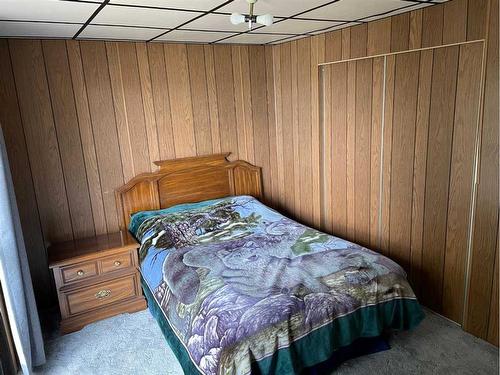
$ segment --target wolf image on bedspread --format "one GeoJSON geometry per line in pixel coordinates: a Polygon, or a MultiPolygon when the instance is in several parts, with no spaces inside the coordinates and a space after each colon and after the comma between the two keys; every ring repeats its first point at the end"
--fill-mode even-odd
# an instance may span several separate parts
{"type": "MultiPolygon", "coordinates": [[[[299,316],[304,327],[313,327],[330,320],[337,315],[346,313],[362,305],[364,291],[395,291],[384,287],[388,280],[394,280],[393,275],[404,273],[399,266],[368,250],[331,236],[323,237],[324,242],[313,251],[295,255],[291,249],[297,241],[302,240],[305,229],[299,231],[289,230],[289,235],[283,235],[282,231],[277,231],[275,235],[270,235],[268,231],[258,231],[242,238],[183,247],[175,249],[167,256],[163,265],[163,277],[169,289],[179,302],[186,305],[198,303],[202,282],[199,270],[206,270],[202,274],[205,280],[219,279],[224,286],[210,293],[204,298],[187,331],[188,347],[200,367],[211,372],[216,370],[214,364],[218,362],[222,351],[271,326],[284,323],[293,316],[299,316]]],[[[265,222],[266,226],[278,227],[270,222],[265,222]]],[[[309,238],[317,238],[314,234],[308,233],[309,238]]]]}
{"type": "Polygon", "coordinates": [[[280,248],[276,243],[267,236],[254,235],[245,238],[236,240],[185,247],[172,252],[166,259],[163,266],[163,274],[166,282],[173,294],[184,304],[191,304],[195,299],[200,282],[196,268],[207,268],[210,276],[222,278],[225,284],[229,285],[238,292],[251,297],[263,297],[284,291],[292,292],[301,285],[311,292],[328,292],[330,288],[321,281],[322,277],[341,271],[347,271],[351,281],[368,282],[381,273],[370,266],[379,258],[375,254],[348,248],[317,252],[295,256],[277,253],[280,248]]]}

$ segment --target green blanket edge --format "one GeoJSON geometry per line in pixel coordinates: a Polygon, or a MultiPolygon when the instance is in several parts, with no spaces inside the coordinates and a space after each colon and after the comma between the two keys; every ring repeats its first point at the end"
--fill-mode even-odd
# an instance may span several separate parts
{"type": "MultiPolygon", "coordinates": [[[[293,342],[289,347],[279,349],[271,355],[253,363],[252,372],[267,374],[298,374],[304,369],[328,360],[340,347],[348,346],[357,339],[380,336],[385,329],[410,330],[416,327],[423,319],[425,315],[417,300],[408,298],[401,298],[360,308],[349,314],[338,318],[326,325],[293,342]]],[[[201,373],[191,360],[187,351],[172,329],[142,276],[141,281],[150,312],[157,321],[164,335],[186,374],[201,373]]]]}

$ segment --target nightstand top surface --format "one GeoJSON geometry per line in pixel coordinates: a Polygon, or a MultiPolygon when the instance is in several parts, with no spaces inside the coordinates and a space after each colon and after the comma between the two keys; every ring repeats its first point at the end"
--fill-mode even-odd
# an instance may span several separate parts
{"type": "Polygon", "coordinates": [[[121,251],[133,249],[139,247],[138,243],[132,235],[127,230],[115,233],[101,235],[58,243],[51,245],[48,249],[49,268],[53,268],[89,259],[93,259],[112,254],[121,251]]]}

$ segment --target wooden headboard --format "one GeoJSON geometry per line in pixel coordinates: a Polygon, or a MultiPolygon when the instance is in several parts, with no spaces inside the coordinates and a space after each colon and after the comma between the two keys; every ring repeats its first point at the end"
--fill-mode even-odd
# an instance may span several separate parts
{"type": "Polygon", "coordinates": [[[160,161],[154,162],[160,168],[155,172],[140,174],[115,191],[120,229],[127,230],[130,220],[130,215],[139,211],[160,209],[183,203],[189,203],[235,195],[250,195],[260,199],[262,198],[261,168],[252,165],[244,161],[227,161],[229,153],[160,161]]]}

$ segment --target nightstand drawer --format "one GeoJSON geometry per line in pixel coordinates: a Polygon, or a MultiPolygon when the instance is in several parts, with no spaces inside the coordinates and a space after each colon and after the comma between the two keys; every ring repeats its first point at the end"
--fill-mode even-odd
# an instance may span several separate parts
{"type": "Polygon", "coordinates": [[[90,287],[69,292],[65,295],[69,314],[73,315],[87,311],[135,296],[137,294],[135,286],[136,285],[135,274],[125,277],[94,285],[90,287]]]}
{"type": "Polygon", "coordinates": [[[100,269],[102,274],[103,274],[126,268],[131,267],[132,263],[132,255],[129,251],[128,253],[120,254],[100,260],[100,269]]]}
{"type": "Polygon", "coordinates": [[[97,262],[88,262],[84,263],[80,263],[72,266],[65,267],[61,269],[62,279],[63,283],[71,283],[71,282],[83,280],[90,277],[97,276],[98,272],[97,262]]]}

